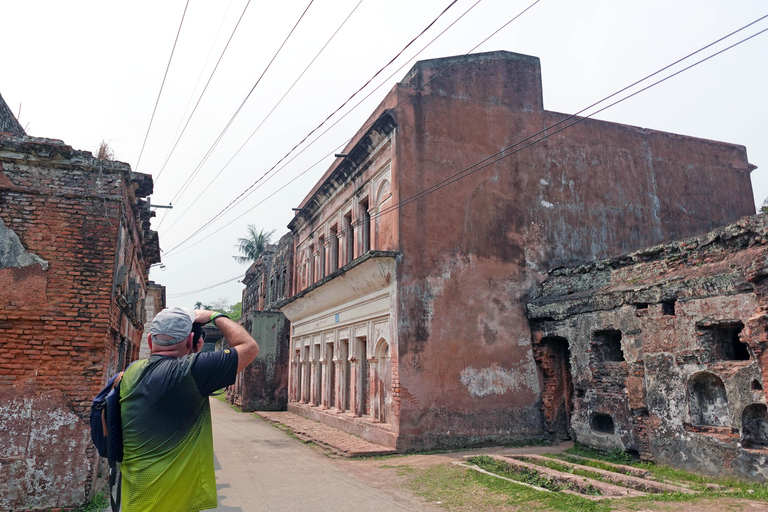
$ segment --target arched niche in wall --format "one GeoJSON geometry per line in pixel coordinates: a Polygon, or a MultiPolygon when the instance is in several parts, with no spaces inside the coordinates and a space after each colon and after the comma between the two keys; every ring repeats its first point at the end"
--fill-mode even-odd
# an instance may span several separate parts
{"type": "Polygon", "coordinates": [[[376,195],[376,205],[379,209],[391,196],[391,189],[390,182],[384,178],[380,183],[376,195]]]}
{"type": "Polygon", "coordinates": [[[391,394],[391,365],[390,348],[388,342],[382,337],[377,340],[374,351],[376,363],[375,370],[375,388],[373,391],[373,405],[372,416],[377,420],[383,423],[387,423],[390,416],[391,394]]]}
{"type": "Polygon", "coordinates": [[[689,380],[687,386],[691,424],[699,426],[727,426],[731,424],[725,387],[722,380],[718,376],[708,372],[702,372],[692,376],[689,380]]]}
{"type": "Polygon", "coordinates": [[[745,447],[752,448],[758,447],[763,448],[768,446],[768,407],[764,404],[753,403],[745,407],[742,413],[742,442],[745,447]]]}

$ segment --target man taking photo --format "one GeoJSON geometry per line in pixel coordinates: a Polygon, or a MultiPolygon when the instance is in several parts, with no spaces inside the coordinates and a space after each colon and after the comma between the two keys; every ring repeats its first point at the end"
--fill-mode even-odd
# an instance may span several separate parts
{"type": "Polygon", "coordinates": [[[221,313],[176,307],[163,310],[153,319],[148,340],[151,354],[149,358],[135,362],[125,371],[120,388],[120,398],[124,455],[122,465],[122,504],[124,512],[194,512],[217,507],[217,495],[214,472],[211,416],[208,398],[212,393],[235,382],[237,374],[253,361],[259,352],[258,344],[241,326],[221,313]],[[213,352],[197,352],[192,331],[193,323],[206,324],[212,321],[227,340],[229,348],[213,352]]]}

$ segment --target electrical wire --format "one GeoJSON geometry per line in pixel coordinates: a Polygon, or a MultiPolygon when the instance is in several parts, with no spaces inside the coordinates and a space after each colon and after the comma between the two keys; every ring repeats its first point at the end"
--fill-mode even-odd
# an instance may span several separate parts
{"type": "Polygon", "coordinates": [[[284,156],[265,173],[246,189],[213,218],[190,237],[195,236],[198,232],[206,227],[228,209],[232,207],[237,200],[250,190],[304,142],[308,138],[342,108],[361,91],[377,76],[393,62],[414,42],[438,21],[458,0],[453,0],[436,18],[401,50],[385,65],[381,68],[362,86],[315,128],[311,131],[284,156]]]}
{"type": "Polygon", "coordinates": [[[296,85],[334,38],[358,8],[362,4],[363,0],[359,0],[352,10],[301,73],[255,129],[229,160],[216,175],[191,202],[189,206],[178,216],[177,220],[168,227],[168,231],[187,213],[196,202],[224,171],[243,149],[272,114],[296,85]]]}
{"type": "MultiPolygon", "coordinates": [[[[586,120],[601,112],[641,93],[721,54],[763,33],[768,32],[768,27],[696,62],[626,96],[598,110],[578,119],[573,122],[554,131],[548,132],[554,127],[577,116],[572,115],[558,122],[531,136],[503,149],[479,162],[474,164],[415,194],[377,213],[371,217],[376,218],[395,210],[399,209],[408,204],[474,173],[479,171],[499,161],[509,157],[554,135],[586,120]],[[529,140],[542,133],[546,134],[511,152],[504,154],[512,148],[529,140]]],[[[659,73],[659,71],[609,96],[587,108],[588,109],[597,104],[601,103],[640,82],[659,73]]],[[[692,55],[702,50],[697,50],[692,55]]],[[[758,20],[749,24],[755,24],[758,20]]]]}
{"type": "MultiPolygon", "coordinates": [[[[406,205],[485,168],[516,153],[534,145],[591,117],[666,81],[756,37],[768,31],[766,28],[675,72],[605,106],[554,131],[550,132],[551,129],[577,117],[580,114],[574,114],[510,146],[504,148],[496,153],[401,201],[371,216],[374,219],[401,208],[406,205]],[[531,141],[513,151],[507,152],[512,148],[526,142],[531,141]],[[543,137],[530,141],[535,137],[544,133],[543,137]]],[[[768,17],[766,15],[735,31],[701,48],[620,90],[579,111],[582,113],[635,86],[725,39],[768,17]]],[[[225,283],[220,283],[211,287],[214,287],[225,283]]]]}
{"type": "Polygon", "coordinates": [[[221,61],[229,46],[250,4],[251,0],[248,0],[219,58],[207,82],[182,130],[171,149],[166,159],[156,177],[154,177],[154,184],[157,185],[158,181],[180,141],[197,109],[212,79],[216,72],[221,61]]]}
{"type": "MultiPolygon", "coordinates": [[[[184,192],[194,178],[199,172],[216,147],[222,139],[254,91],[297,27],[315,0],[311,0],[304,11],[264,70],[229,121],[192,173],[187,179],[171,201],[171,203],[184,192]]],[[[158,225],[158,229],[162,222],[158,225]]]]}
{"type": "MultiPolygon", "coordinates": [[[[254,187],[262,180],[316,131],[324,125],[333,115],[339,111],[385,69],[393,62],[415,41],[420,37],[432,26],[458,1],[454,0],[451,4],[442,11],[436,18],[389,61],[386,65],[381,68],[361,87],[319,125],[311,131],[285,155],[266,172],[227,205],[222,210],[186,239],[166,252],[169,253],[185,243],[207,227],[227,211],[241,202],[241,198],[245,198],[254,187]]],[[[324,132],[303,149],[276,172],[278,172],[307,149],[331,128],[335,125],[374,92],[374,90],[324,132]]],[[[480,0],[478,0],[457,19],[448,28],[452,26],[468,12],[478,4],[480,0]]],[[[417,55],[438,38],[436,37],[416,54],[417,55]]],[[[441,35],[448,29],[446,29],[437,36],[441,35]]],[[[541,0],[536,0],[536,3],[541,0]]]]}
{"type": "Polygon", "coordinates": [[[211,289],[236,280],[240,280],[246,275],[244,274],[238,276],[221,282],[216,284],[212,285],[196,290],[180,293],[174,294],[170,294],[166,297],[171,298],[176,298],[197,293],[211,289]]]}
{"type": "MultiPolygon", "coordinates": [[[[575,118],[586,111],[616,96],[678,64],[749,27],[768,17],[765,15],[685,56],[644,77],[565,118],[509,146],[462,170],[371,216],[371,220],[400,208],[433,192],[442,188],[546,139],[553,135],[581,122],[636,95],[735,47],[767,31],[768,29],[764,29],[694,63],[645,87],[622,98],[565,126],[550,132],[554,128],[575,118]],[[523,143],[524,147],[509,151],[523,143]],[[539,139],[531,140],[543,134],[539,139]]],[[[191,245],[183,250],[198,244],[213,235],[214,232],[191,245]]],[[[298,176],[277,190],[279,191],[297,178],[298,176]]],[[[265,201],[261,202],[241,215],[249,212],[265,201]]]]}
{"type": "Polygon", "coordinates": [[[177,32],[174,42],[161,85],[146,133],[134,171],[138,172],[139,167],[141,160],[151,128],[154,118],[160,99],[168,73],[183,24],[189,4],[189,0],[187,0],[177,32]]]}
{"type": "MultiPolygon", "coordinates": [[[[254,183],[246,189],[215,216],[193,234],[190,238],[198,233],[213,222],[228,210],[233,208],[240,204],[263,185],[302,154],[352,112],[390,80],[394,76],[440,37],[483,0],[478,0],[413,56],[394,71],[377,86],[361,99],[354,106],[316,137],[300,151],[287,161],[280,167],[275,170],[276,166],[301,144],[296,146],[254,183]],[[256,184],[263,179],[262,183],[256,187],[256,184]],[[274,172],[268,177],[265,176],[274,170],[274,172]]],[[[336,147],[336,150],[330,152],[313,164],[306,170],[298,175],[301,176],[332,155],[339,149],[347,145],[352,139],[352,137],[336,147]]],[[[420,90],[445,71],[451,66],[448,66],[422,86],[416,90],[420,90]]],[[[255,208],[251,208],[227,224],[228,225],[254,209],[255,208]]],[[[399,106],[402,102],[411,97],[415,93],[411,93],[394,106],[399,106]]],[[[366,126],[362,127],[359,131],[365,131],[373,125],[373,121],[366,126]]],[[[292,179],[287,183],[292,183],[296,179],[292,179]]],[[[257,204],[258,206],[264,202],[262,201],[257,204]]],[[[271,197],[275,194],[271,194],[267,197],[271,197]]],[[[282,190],[284,186],[279,189],[277,190],[282,190]]],[[[487,41],[487,37],[483,42],[487,41]]],[[[541,0],[536,0],[536,3],[541,0]]]]}

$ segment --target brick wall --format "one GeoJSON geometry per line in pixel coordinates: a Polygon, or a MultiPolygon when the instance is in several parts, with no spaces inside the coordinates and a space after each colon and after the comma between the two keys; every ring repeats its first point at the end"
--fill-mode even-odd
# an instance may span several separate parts
{"type": "Polygon", "coordinates": [[[149,232],[149,210],[141,198],[153,190],[149,176],[132,173],[126,163],[95,160],[90,153],[77,151],[56,140],[0,136],[0,384],[0,464],[0,509],[40,509],[78,506],[88,500],[103,482],[98,477],[98,461],[90,442],[87,417],[91,401],[110,375],[137,357],[142,331],[148,266],[158,259],[156,234],[149,232]]]}
{"type": "MultiPolygon", "coordinates": [[[[768,359],[765,355],[768,344],[766,303],[768,268],[768,215],[747,217],[701,236],[645,249],[620,257],[552,271],[536,299],[528,303],[535,348],[541,338],[556,337],[568,341],[575,394],[570,414],[573,438],[594,448],[631,450],[646,458],[688,470],[721,476],[725,474],[760,481],[768,480],[765,462],[768,452],[768,416],[766,412],[766,382],[768,359]],[[606,333],[620,333],[612,345],[606,333]]],[[[547,422],[547,389],[545,385],[542,409],[547,422]]],[[[546,381],[546,365],[539,365],[546,381]]]]}

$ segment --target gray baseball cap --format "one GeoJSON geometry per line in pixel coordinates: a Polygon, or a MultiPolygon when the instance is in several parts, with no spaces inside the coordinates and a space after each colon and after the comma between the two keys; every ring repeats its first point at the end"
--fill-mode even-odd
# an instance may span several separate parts
{"type": "Polygon", "coordinates": [[[175,307],[164,309],[154,317],[149,331],[152,335],[152,342],[157,345],[168,346],[173,345],[182,341],[191,333],[193,324],[195,319],[195,312],[190,308],[175,307]],[[165,340],[158,339],[156,335],[162,335],[171,337],[171,339],[165,340]]]}

